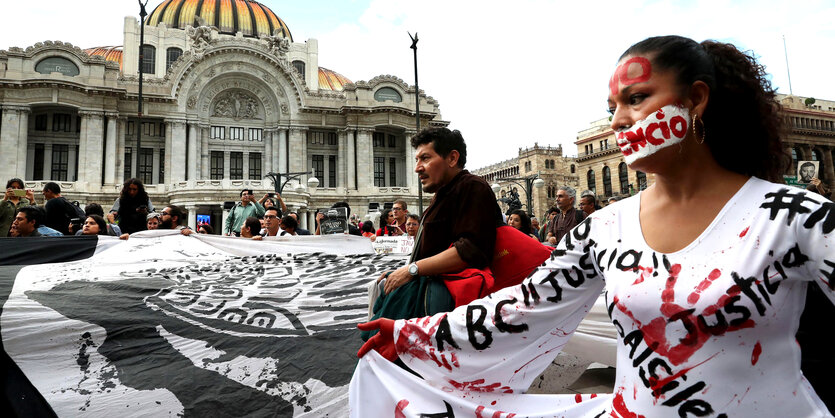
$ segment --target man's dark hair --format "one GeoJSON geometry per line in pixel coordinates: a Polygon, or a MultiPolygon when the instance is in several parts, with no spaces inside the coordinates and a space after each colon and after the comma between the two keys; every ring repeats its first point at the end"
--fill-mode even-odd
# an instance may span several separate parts
{"type": "Polygon", "coordinates": [[[277,207],[273,206],[274,207],[266,208],[265,210],[265,214],[266,216],[266,212],[272,211],[276,212],[276,217],[278,217],[280,216],[280,212],[277,207]]]}
{"type": "Polygon", "coordinates": [[[147,193],[141,180],[137,178],[132,178],[125,181],[121,190],[120,195],[120,199],[126,201],[130,200],[131,198],[129,195],[129,185],[136,185],[138,190],[136,195],[133,200],[143,205],[147,203],[149,199],[147,193]]]}
{"type": "Polygon", "coordinates": [[[167,205],[168,212],[171,217],[177,217],[177,222],[173,225],[177,226],[182,225],[184,218],[186,214],[185,210],[181,207],[176,205],[167,205]]]}
{"type": "Polygon", "coordinates": [[[42,208],[35,206],[22,206],[17,212],[22,213],[26,216],[27,221],[34,221],[34,227],[37,228],[40,226],[45,216],[45,213],[42,208]]]}
{"type": "Polygon", "coordinates": [[[808,162],[808,161],[801,164],[800,169],[802,169],[810,166],[814,168],[814,164],[812,162],[808,162]]]}
{"type": "Polygon", "coordinates": [[[108,231],[106,222],[102,216],[95,214],[88,214],[88,217],[94,220],[96,223],[99,229],[99,231],[97,235],[108,235],[108,231]]]}
{"type": "Polygon", "coordinates": [[[549,208],[546,214],[546,216],[551,214],[552,213],[559,213],[559,209],[556,207],[552,207],[550,208],[549,208]]]}
{"type": "Polygon", "coordinates": [[[281,221],[282,229],[286,230],[291,228],[294,232],[298,227],[298,222],[292,217],[288,215],[281,218],[281,221]]]}
{"type": "Polygon", "coordinates": [[[344,201],[340,201],[342,202],[337,202],[332,205],[331,208],[338,208],[343,207],[347,209],[347,215],[350,216],[351,212],[351,211],[350,207],[348,203],[344,201]]]}
{"type": "Polygon", "coordinates": [[[254,235],[258,235],[261,229],[261,225],[259,219],[251,216],[245,219],[244,226],[250,229],[250,234],[254,235]]]}
{"type": "Polygon", "coordinates": [[[253,190],[251,189],[244,189],[240,191],[239,197],[242,197],[244,193],[251,194],[253,194],[253,190]]]}
{"type": "Polygon", "coordinates": [[[97,215],[103,217],[104,217],[104,212],[102,206],[97,203],[91,203],[87,205],[86,205],[84,209],[85,215],[89,216],[92,215],[97,215]]]}
{"type": "Polygon", "coordinates": [[[403,210],[407,210],[407,203],[403,200],[397,200],[392,203],[394,204],[399,204],[401,205],[403,210]]]}
{"type": "Polygon", "coordinates": [[[59,194],[61,193],[61,189],[60,187],[57,183],[53,182],[47,182],[44,186],[43,190],[47,190],[55,194],[59,194]]]}
{"type": "Polygon", "coordinates": [[[420,222],[420,216],[416,214],[412,213],[410,213],[407,215],[407,219],[411,218],[412,219],[416,220],[419,224],[420,222]]]}
{"type": "Polygon", "coordinates": [[[411,146],[415,149],[422,145],[431,143],[436,153],[445,159],[453,150],[458,151],[459,155],[457,166],[464,169],[467,154],[466,145],[460,131],[456,130],[450,130],[446,128],[425,128],[411,139],[411,146]]]}
{"type": "Polygon", "coordinates": [[[198,232],[202,227],[209,235],[214,234],[214,230],[212,226],[209,224],[207,224],[203,223],[205,224],[200,224],[198,228],[198,232]]]}
{"type": "Polygon", "coordinates": [[[581,200],[584,198],[589,198],[592,205],[594,205],[596,208],[597,204],[596,197],[592,194],[584,194],[582,195],[581,196],[581,200]]]}
{"type": "Polygon", "coordinates": [[[362,223],[361,232],[366,232],[375,233],[375,231],[374,226],[372,221],[366,221],[362,223]]]}
{"type": "Polygon", "coordinates": [[[17,183],[21,186],[20,189],[24,189],[25,188],[25,184],[23,180],[19,178],[11,178],[11,179],[7,181],[6,188],[7,189],[12,187],[12,184],[17,183]]]}

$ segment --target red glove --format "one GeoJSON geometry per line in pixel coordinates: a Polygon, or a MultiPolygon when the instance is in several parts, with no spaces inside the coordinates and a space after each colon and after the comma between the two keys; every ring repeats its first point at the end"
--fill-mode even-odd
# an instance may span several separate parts
{"type": "Polygon", "coordinates": [[[358,351],[357,356],[362,357],[371,350],[375,350],[383,357],[390,361],[394,361],[398,356],[394,342],[393,336],[394,330],[394,320],[384,318],[380,318],[370,322],[358,324],[357,327],[361,330],[366,331],[378,329],[381,330],[367,341],[358,351]]]}

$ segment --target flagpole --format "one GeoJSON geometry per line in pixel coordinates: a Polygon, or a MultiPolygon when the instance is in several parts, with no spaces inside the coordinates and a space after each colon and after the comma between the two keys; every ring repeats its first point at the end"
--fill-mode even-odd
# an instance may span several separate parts
{"type": "Polygon", "coordinates": [[[789,68],[789,63],[787,55],[787,51],[786,44],[785,35],[783,35],[784,50],[784,54],[786,62],[788,79],[790,91],[790,95],[793,95],[793,91],[792,89],[790,73],[789,68]]]}

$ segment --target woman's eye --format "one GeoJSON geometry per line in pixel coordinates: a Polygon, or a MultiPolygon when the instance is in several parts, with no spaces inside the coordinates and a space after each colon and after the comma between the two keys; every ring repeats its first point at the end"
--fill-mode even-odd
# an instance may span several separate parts
{"type": "Polygon", "coordinates": [[[607,107],[607,111],[610,115],[614,115],[616,108],[614,107],[609,107],[608,109],[607,107]]]}
{"type": "Polygon", "coordinates": [[[640,103],[641,102],[646,98],[646,94],[634,94],[629,97],[629,101],[631,105],[635,105],[640,103]]]}

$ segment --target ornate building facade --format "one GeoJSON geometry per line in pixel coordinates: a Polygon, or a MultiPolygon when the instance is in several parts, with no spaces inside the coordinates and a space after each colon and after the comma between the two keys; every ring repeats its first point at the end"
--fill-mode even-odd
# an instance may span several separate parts
{"type": "MultiPolygon", "coordinates": [[[[531,148],[520,148],[517,157],[471,171],[473,174],[481,176],[490,184],[497,184],[501,187],[497,195],[497,199],[507,198],[515,188],[524,209],[541,219],[542,215],[551,207],[556,205],[554,200],[558,187],[568,185],[576,189],[579,183],[575,158],[563,156],[562,147],[541,146],[535,143],[531,148]],[[527,208],[527,196],[526,183],[523,178],[537,176],[545,182],[541,188],[532,187],[532,211],[527,208]]],[[[504,213],[508,208],[507,203],[502,202],[500,205],[504,213]]]]}
{"type": "MultiPolygon", "coordinates": [[[[835,101],[819,100],[796,96],[778,95],[777,100],[781,105],[787,128],[787,135],[784,141],[787,153],[791,154],[792,163],[785,174],[789,181],[796,173],[798,161],[820,161],[820,172],[818,176],[832,191],[835,184],[835,168],[832,163],[835,158],[835,101]]],[[[581,187],[585,190],[592,190],[601,199],[630,195],[649,186],[654,180],[654,175],[640,172],[628,168],[620,151],[615,142],[615,136],[608,117],[591,123],[589,128],[578,133],[576,144],[578,148],[577,164],[581,187]]]]}
{"type": "Polygon", "coordinates": [[[273,190],[272,182],[264,179],[267,172],[311,172],[284,190],[285,202],[302,215],[302,227],[312,226],[315,210],[345,199],[361,217],[371,204],[403,199],[416,207],[419,184],[411,170],[415,155],[407,140],[414,134],[416,100],[420,102],[421,126],[445,126],[436,101],[398,78],[386,74],[358,83],[318,65],[318,41],[295,42],[287,25],[268,8],[254,1],[221,2],[186,0],[168,0],[158,5],[145,21],[143,54],[140,62],[140,22],[131,16],[124,19],[124,46],[83,49],[56,40],[0,52],[0,178],[21,177],[38,192],[46,181],[57,181],[69,198],[83,202],[98,202],[107,208],[117,197],[124,179],[138,177],[144,182],[154,205],[177,204],[189,209],[189,224],[194,225],[197,214],[210,215],[216,230],[224,219],[223,201],[237,201],[240,189],[253,188],[258,196],[273,190]],[[144,73],[142,115],[138,118],[139,65],[144,73]],[[320,184],[314,191],[305,187],[314,175],[320,184]],[[137,131],[142,145],[137,151],[137,131]]]}

